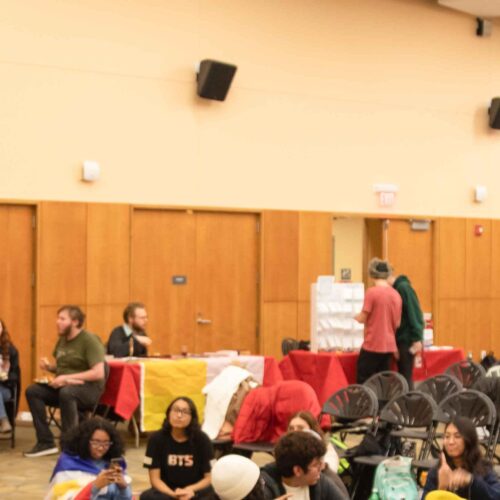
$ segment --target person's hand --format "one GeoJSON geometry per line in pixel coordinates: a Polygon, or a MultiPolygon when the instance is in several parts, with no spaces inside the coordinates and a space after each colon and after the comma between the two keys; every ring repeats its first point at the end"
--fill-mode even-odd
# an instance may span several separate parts
{"type": "Polygon", "coordinates": [[[410,349],[413,353],[417,353],[422,351],[423,347],[422,342],[420,341],[416,341],[418,342],[414,342],[411,346],[410,349]]]}
{"type": "Polygon", "coordinates": [[[453,491],[457,490],[470,484],[473,477],[471,473],[462,468],[457,468],[451,472],[451,476],[449,486],[453,491]]]}
{"type": "Polygon", "coordinates": [[[140,344],[144,346],[148,346],[152,344],[152,341],[148,336],[144,335],[134,335],[134,337],[140,344]]]}
{"type": "Polygon", "coordinates": [[[191,488],[187,487],[183,488],[177,488],[175,491],[175,496],[181,500],[187,500],[192,498],[195,496],[195,492],[191,488]]]}
{"type": "Polygon", "coordinates": [[[447,462],[445,456],[443,452],[441,452],[441,464],[438,471],[438,485],[439,489],[444,490],[448,490],[450,486],[451,480],[452,471],[447,462]]]}
{"type": "Polygon", "coordinates": [[[46,357],[42,357],[40,360],[39,365],[40,368],[45,371],[50,371],[50,368],[51,366],[47,358],[46,357]]]}
{"type": "Polygon", "coordinates": [[[128,485],[123,474],[122,469],[120,466],[114,466],[112,470],[114,470],[114,481],[120,489],[125,489],[128,485]]]}
{"type": "Polygon", "coordinates": [[[99,490],[110,484],[115,482],[115,478],[116,472],[114,469],[102,469],[94,481],[95,487],[99,490]]]}
{"type": "Polygon", "coordinates": [[[58,389],[67,385],[67,379],[66,381],[67,376],[65,375],[59,375],[52,380],[49,385],[54,388],[57,389],[58,389]]]}
{"type": "Polygon", "coordinates": [[[393,353],[394,358],[397,362],[400,358],[399,350],[398,350],[394,352],[393,353]]]}

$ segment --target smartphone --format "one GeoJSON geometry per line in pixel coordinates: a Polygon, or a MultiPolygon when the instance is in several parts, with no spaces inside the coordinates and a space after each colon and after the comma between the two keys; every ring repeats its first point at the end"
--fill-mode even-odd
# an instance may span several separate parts
{"type": "Polygon", "coordinates": [[[111,458],[109,467],[110,469],[114,469],[120,471],[121,471],[122,467],[121,465],[122,459],[120,458],[111,458]]]}

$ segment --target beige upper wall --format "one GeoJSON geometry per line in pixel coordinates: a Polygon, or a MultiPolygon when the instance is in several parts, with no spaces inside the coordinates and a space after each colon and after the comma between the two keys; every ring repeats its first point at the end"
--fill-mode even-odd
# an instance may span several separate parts
{"type": "Polygon", "coordinates": [[[491,98],[500,92],[500,26],[496,25],[490,38],[476,38],[474,18],[436,6],[434,0],[169,0],[24,0],[20,2],[0,0],[0,79],[2,83],[0,125],[0,199],[51,199],[361,212],[380,213],[372,188],[373,183],[390,182],[401,186],[394,212],[415,214],[500,217],[499,175],[500,133],[488,130],[486,109],[491,98]],[[195,98],[194,65],[207,56],[239,65],[228,99],[223,104],[195,98]],[[99,160],[103,178],[92,186],[79,181],[82,160],[99,160]],[[472,187],[481,183],[489,188],[489,198],[484,205],[472,204],[472,187]]]}

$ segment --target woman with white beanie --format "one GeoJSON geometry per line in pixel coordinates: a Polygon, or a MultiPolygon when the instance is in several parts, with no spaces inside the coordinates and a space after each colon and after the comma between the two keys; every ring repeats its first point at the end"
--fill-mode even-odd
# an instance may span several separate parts
{"type": "Polygon", "coordinates": [[[260,470],[256,463],[249,459],[239,455],[231,454],[220,458],[212,468],[212,486],[220,500],[264,500],[264,494],[260,478],[260,470]]]}

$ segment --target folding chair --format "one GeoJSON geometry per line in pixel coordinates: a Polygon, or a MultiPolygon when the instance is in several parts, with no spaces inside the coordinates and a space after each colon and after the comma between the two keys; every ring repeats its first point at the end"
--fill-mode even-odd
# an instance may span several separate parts
{"type": "Polygon", "coordinates": [[[352,433],[363,433],[374,426],[376,417],[378,413],[378,401],[374,392],[368,387],[358,384],[352,384],[335,392],[324,404],[321,413],[320,417],[325,414],[332,418],[331,431],[333,433],[339,432],[342,440],[344,441],[347,434],[352,433]]]}
{"type": "MultiPolygon", "coordinates": [[[[59,410],[59,405],[53,406],[47,406],[47,419],[49,425],[53,423],[60,431],[62,427],[60,420],[57,417],[57,413],[59,410]]],[[[79,407],[78,410],[79,416],[79,420],[83,420],[91,417],[96,415],[99,405],[99,397],[97,401],[93,406],[85,407],[79,407]]],[[[104,388],[106,384],[109,377],[110,369],[108,363],[104,362],[104,388]]]]}
{"type": "Polygon", "coordinates": [[[455,376],[462,384],[464,388],[471,388],[474,383],[481,377],[484,377],[486,373],[484,369],[481,365],[469,360],[463,360],[453,364],[445,370],[446,374],[455,376]]]}
{"type": "Polygon", "coordinates": [[[424,392],[432,397],[434,401],[438,404],[449,395],[459,392],[463,389],[462,383],[457,378],[452,375],[444,374],[440,374],[429,378],[428,378],[418,385],[418,391],[424,392]]]}
{"type": "Polygon", "coordinates": [[[283,356],[287,356],[289,352],[293,350],[298,350],[300,345],[299,341],[293,338],[291,338],[287,337],[282,340],[281,344],[281,348],[283,356]]]}
{"type": "Polygon", "coordinates": [[[430,396],[418,391],[410,391],[395,397],[388,402],[381,412],[376,432],[376,436],[380,434],[382,429],[390,438],[384,455],[356,456],[352,461],[362,468],[355,476],[355,480],[351,494],[353,498],[360,483],[364,467],[376,467],[389,456],[395,455],[398,450],[394,443],[402,439],[422,440],[422,445],[419,458],[426,456],[433,438],[438,414],[438,409],[436,404],[430,396]]]}
{"type": "Polygon", "coordinates": [[[363,385],[370,388],[376,395],[379,403],[379,413],[389,401],[398,396],[407,393],[409,388],[406,380],[400,373],[393,371],[383,371],[372,376],[367,380],[365,381],[363,385]]]}
{"type": "Polygon", "coordinates": [[[11,398],[4,400],[7,416],[9,420],[10,424],[12,428],[11,433],[11,448],[15,447],[16,420],[19,405],[20,389],[20,378],[15,381],[6,381],[2,383],[11,389],[11,398]]]}

